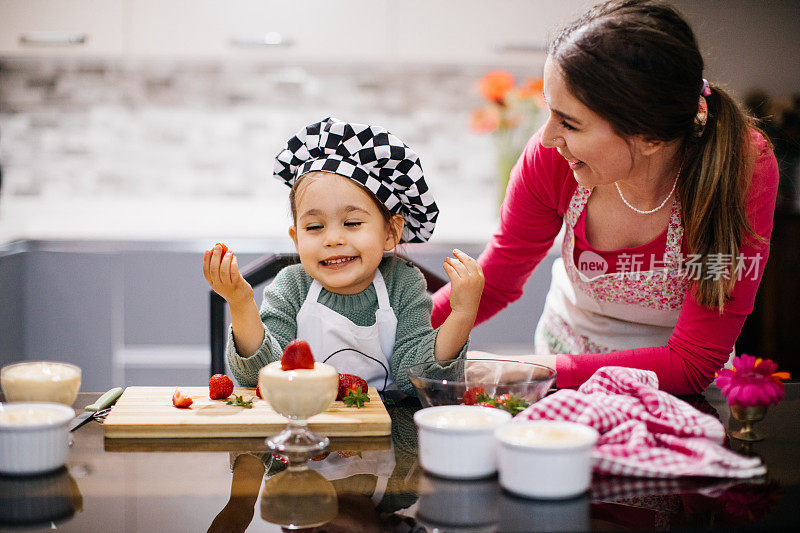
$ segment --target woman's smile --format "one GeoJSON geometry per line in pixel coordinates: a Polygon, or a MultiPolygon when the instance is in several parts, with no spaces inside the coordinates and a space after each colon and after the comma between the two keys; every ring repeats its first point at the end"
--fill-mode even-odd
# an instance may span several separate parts
{"type": "Polygon", "coordinates": [[[566,155],[562,150],[558,150],[559,154],[568,162],[570,168],[574,171],[581,168],[586,164],[581,161],[575,159],[566,155]]]}

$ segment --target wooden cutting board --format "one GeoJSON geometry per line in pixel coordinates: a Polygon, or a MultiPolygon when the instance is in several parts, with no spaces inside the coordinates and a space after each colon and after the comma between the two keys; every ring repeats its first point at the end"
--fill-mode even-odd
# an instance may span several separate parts
{"type": "MultiPolygon", "coordinates": [[[[273,410],[265,400],[256,397],[254,388],[236,387],[232,395],[244,396],[245,400],[253,398],[253,407],[249,409],[226,404],[226,400],[210,400],[207,387],[178,387],[186,394],[192,397],[193,403],[189,409],[180,409],[173,406],[171,399],[176,387],[143,387],[131,386],[126,389],[103,423],[105,438],[197,438],[220,437],[263,437],[277,434],[285,428],[287,420],[273,410]]],[[[346,437],[383,436],[391,434],[391,419],[376,390],[371,386],[368,393],[370,400],[363,408],[347,407],[340,401],[334,401],[328,410],[309,419],[309,428],[322,435],[332,437],[346,437]]]]}

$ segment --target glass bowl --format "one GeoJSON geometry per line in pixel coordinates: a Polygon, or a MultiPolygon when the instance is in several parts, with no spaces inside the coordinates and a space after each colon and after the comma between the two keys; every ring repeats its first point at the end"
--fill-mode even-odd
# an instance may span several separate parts
{"type": "Polygon", "coordinates": [[[417,392],[423,407],[465,404],[464,394],[468,390],[480,386],[489,397],[495,398],[503,394],[518,395],[532,404],[546,395],[556,378],[556,371],[549,367],[533,363],[496,359],[459,359],[449,363],[427,362],[411,366],[407,369],[408,375],[417,392]]]}

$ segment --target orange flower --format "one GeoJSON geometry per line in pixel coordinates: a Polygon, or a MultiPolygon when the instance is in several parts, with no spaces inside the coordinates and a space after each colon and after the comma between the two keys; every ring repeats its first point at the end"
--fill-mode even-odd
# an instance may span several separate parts
{"type": "Polygon", "coordinates": [[[488,100],[502,104],[509,91],[513,88],[515,81],[512,75],[505,71],[499,70],[488,72],[479,82],[478,87],[481,94],[488,100]]]}
{"type": "Polygon", "coordinates": [[[527,78],[520,89],[519,94],[521,98],[525,98],[538,97],[542,95],[543,89],[543,78],[527,78]]]}
{"type": "Polygon", "coordinates": [[[488,133],[496,130],[500,124],[500,112],[494,107],[482,107],[474,110],[470,117],[470,125],[472,130],[478,133],[488,133]]]}

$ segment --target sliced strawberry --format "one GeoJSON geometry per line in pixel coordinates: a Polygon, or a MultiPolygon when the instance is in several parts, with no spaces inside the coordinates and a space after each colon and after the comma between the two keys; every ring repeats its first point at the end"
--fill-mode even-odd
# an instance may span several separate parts
{"type": "Polygon", "coordinates": [[[257,397],[263,399],[263,397],[260,389],[260,385],[257,385],[255,393],[256,393],[257,397]]]}
{"type": "Polygon", "coordinates": [[[314,369],[314,358],[310,348],[307,342],[300,340],[294,340],[287,345],[283,353],[281,360],[281,370],[310,369],[314,369]]]}
{"type": "Polygon", "coordinates": [[[362,378],[356,375],[340,373],[338,376],[339,380],[336,400],[343,400],[346,395],[355,389],[360,387],[362,391],[366,392],[368,389],[367,382],[362,378]]]}
{"type": "Polygon", "coordinates": [[[220,246],[221,248],[221,256],[224,257],[226,253],[227,253],[229,249],[224,243],[219,242],[214,246],[220,246]]]}
{"type": "Polygon", "coordinates": [[[506,405],[510,398],[510,394],[501,394],[496,397],[495,400],[496,403],[502,405],[506,405]]]}
{"type": "Polygon", "coordinates": [[[361,456],[361,452],[357,451],[349,450],[343,450],[337,452],[338,455],[343,458],[348,458],[356,456],[361,456]]]}
{"type": "Polygon", "coordinates": [[[496,406],[509,412],[514,416],[515,416],[527,408],[530,404],[525,398],[515,393],[510,394],[503,394],[495,398],[496,406]]]}
{"type": "Polygon", "coordinates": [[[174,406],[180,408],[187,408],[191,406],[193,402],[192,398],[188,396],[184,395],[184,393],[177,389],[176,389],[173,395],[172,400],[174,406]]]}
{"type": "Polygon", "coordinates": [[[482,394],[482,395],[486,395],[486,390],[482,387],[472,387],[465,392],[463,396],[463,400],[465,405],[474,405],[478,403],[478,396],[482,394]]]}
{"type": "Polygon", "coordinates": [[[233,383],[228,376],[221,374],[214,374],[209,381],[209,397],[215,400],[228,398],[233,393],[234,387],[233,383]]]}
{"type": "Polygon", "coordinates": [[[330,453],[330,451],[328,451],[318,455],[311,457],[312,462],[313,461],[321,461],[327,458],[330,453]]]}

